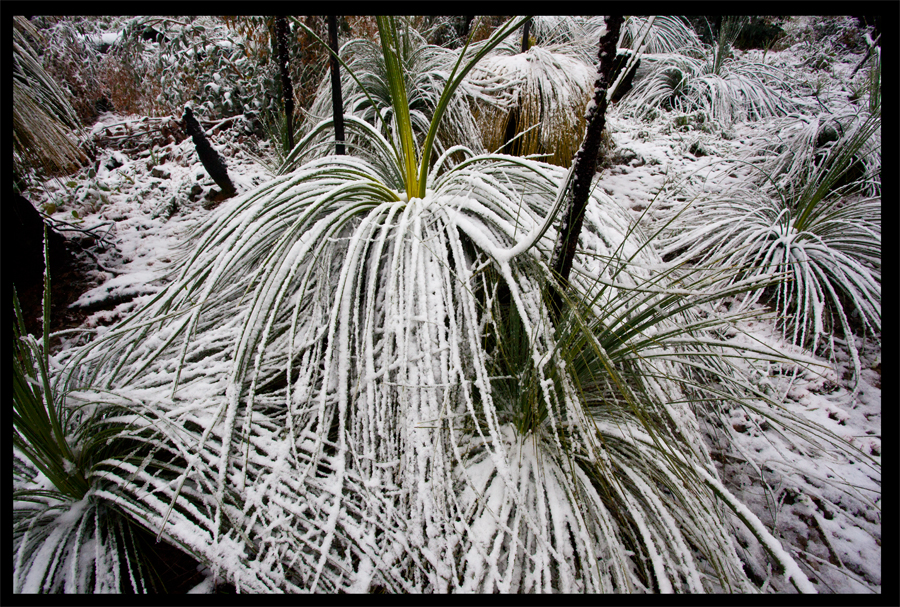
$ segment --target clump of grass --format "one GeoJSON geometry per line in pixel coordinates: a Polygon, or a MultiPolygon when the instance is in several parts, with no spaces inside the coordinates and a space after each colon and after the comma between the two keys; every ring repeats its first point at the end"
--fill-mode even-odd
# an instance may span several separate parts
{"type": "Polygon", "coordinates": [[[682,113],[702,111],[714,122],[725,125],[742,120],[758,120],[787,114],[800,108],[799,96],[792,91],[791,79],[788,74],[772,66],[746,60],[734,56],[733,43],[740,30],[741,22],[725,18],[715,45],[706,45],[700,50],[688,48],[680,52],[644,56],[644,61],[653,66],[647,74],[636,82],[633,89],[622,98],[621,105],[631,111],[645,116],[650,109],[672,110],[682,113]]]}
{"type": "MultiPolygon", "coordinates": [[[[858,379],[861,370],[850,320],[853,316],[863,333],[878,334],[881,329],[881,200],[864,194],[872,185],[865,170],[856,170],[880,130],[880,113],[855,123],[841,136],[817,149],[811,137],[818,129],[803,129],[808,137],[797,137],[784,151],[765,157],[757,184],[752,181],[721,195],[709,196],[691,203],[671,230],[662,250],[666,254],[679,253],[682,257],[704,263],[711,256],[721,256],[730,267],[741,269],[739,276],[757,276],[784,270],[790,277],[770,293],[781,318],[786,338],[815,350],[822,346],[835,353],[834,333],[842,331],[858,379]]],[[[745,302],[758,301],[764,292],[755,291],[745,302]]]]}

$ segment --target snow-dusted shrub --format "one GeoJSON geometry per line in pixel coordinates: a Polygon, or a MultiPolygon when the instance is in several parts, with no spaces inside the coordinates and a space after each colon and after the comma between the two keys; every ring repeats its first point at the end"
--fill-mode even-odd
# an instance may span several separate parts
{"type": "Polygon", "coordinates": [[[122,114],[179,115],[188,101],[211,117],[225,117],[263,108],[276,95],[275,80],[268,55],[260,52],[260,45],[266,42],[229,29],[223,19],[208,17],[61,18],[53,19],[44,17],[49,47],[43,61],[83,100],[80,114],[91,120],[101,111],[112,109],[122,114]]]}
{"type": "MultiPolygon", "coordinates": [[[[242,591],[585,591],[754,590],[736,555],[724,507],[744,522],[799,590],[813,589],[796,564],[756,519],[718,481],[681,388],[691,379],[680,370],[691,351],[702,352],[704,341],[690,336],[707,324],[686,314],[694,305],[766,283],[768,279],[729,286],[664,265],[623,209],[599,191],[591,194],[567,312],[556,327],[545,303],[557,213],[565,199],[571,174],[550,164],[503,155],[477,155],[457,146],[429,163],[439,122],[468,69],[523,21],[508,22],[465,66],[450,73],[421,146],[416,144],[393,23],[379,17],[393,120],[388,138],[363,120],[350,121],[371,139],[355,156],[321,156],[220,207],[200,227],[167,286],[139,311],[75,354],[71,385],[123,394],[156,411],[158,424],[185,457],[174,478],[148,469],[132,487],[145,498],[141,516],[152,530],[175,539],[242,591]],[[464,156],[454,167],[446,162],[451,153],[464,156]]],[[[113,476],[125,492],[130,482],[113,476]]]]}
{"type": "MultiPolygon", "coordinates": [[[[718,195],[701,198],[678,210],[679,218],[664,241],[663,254],[680,253],[682,257],[704,263],[712,256],[725,259],[728,266],[741,269],[739,276],[755,276],[783,270],[788,276],[775,291],[773,301],[782,318],[786,338],[815,350],[823,345],[834,353],[834,332],[840,328],[858,377],[860,366],[850,318],[865,332],[878,334],[881,329],[881,199],[865,194],[876,189],[868,167],[880,162],[881,112],[867,118],[825,121],[799,119],[780,126],[781,146],[770,155],[765,153],[769,145],[758,145],[761,178],[718,195]],[[835,141],[821,136],[833,128],[835,141]]],[[[757,301],[763,292],[758,291],[745,301],[757,301]]],[[[764,137],[761,143],[768,144],[772,139],[764,137]]]]}
{"type": "Polygon", "coordinates": [[[643,115],[654,108],[684,112],[704,111],[712,121],[725,125],[742,120],[757,120],[787,114],[802,107],[802,102],[792,88],[790,75],[772,66],[735,56],[732,47],[733,41],[740,30],[739,23],[730,25],[726,18],[715,45],[673,53],[645,54],[642,60],[649,66],[648,73],[636,80],[634,87],[622,100],[621,104],[636,114],[643,115]]]}

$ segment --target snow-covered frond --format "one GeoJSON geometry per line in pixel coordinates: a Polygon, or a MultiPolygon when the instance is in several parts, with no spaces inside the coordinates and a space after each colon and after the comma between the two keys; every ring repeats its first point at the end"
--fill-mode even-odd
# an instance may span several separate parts
{"type": "Polygon", "coordinates": [[[805,106],[798,93],[793,92],[788,74],[772,66],[719,55],[714,49],[707,49],[706,55],[698,54],[665,53],[653,55],[645,54],[642,59],[650,66],[646,75],[636,79],[633,89],[626,94],[620,104],[638,114],[645,114],[650,107],[681,112],[704,111],[713,122],[728,124],[744,120],[756,120],[786,115],[805,106]]]}
{"type": "MultiPolygon", "coordinates": [[[[700,40],[695,31],[682,18],[673,16],[657,16],[646,35],[644,52],[653,54],[670,53],[699,49],[701,44],[700,40]]],[[[648,18],[635,16],[629,16],[624,23],[625,35],[622,46],[637,51],[635,45],[645,34],[648,18]]]]}
{"type": "MultiPolygon", "coordinates": [[[[341,69],[341,85],[345,115],[353,115],[371,124],[386,136],[395,131],[388,75],[380,45],[372,41],[357,38],[343,45],[339,53],[349,69],[341,69]]],[[[418,144],[422,143],[430,125],[433,113],[460,52],[427,44],[422,36],[412,28],[402,30],[399,58],[402,64],[412,127],[418,144]]],[[[480,139],[465,97],[479,95],[464,83],[448,104],[435,145],[439,153],[455,145],[463,145],[479,151],[480,139]]],[[[309,130],[319,122],[332,117],[331,78],[324,78],[309,113],[305,130],[309,130]]],[[[366,145],[368,139],[349,135],[348,145],[362,147],[366,145]]]]}
{"type": "Polygon", "coordinates": [[[585,109],[597,75],[594,68],[578,59],[534,45],[525,53],[510,55],[499,54],[486,58],[476,69],[472,79],[492,82],[495,87],[506,91],[510,100],[508,110],[504,111],[486,106],[479,109],[479,116],[485,149],[523,156],[541,154],[547,162],[568,167],[583,138],[585,109]],[[522,135],[512,143],[509,143],[515,135],[522,135]]]}

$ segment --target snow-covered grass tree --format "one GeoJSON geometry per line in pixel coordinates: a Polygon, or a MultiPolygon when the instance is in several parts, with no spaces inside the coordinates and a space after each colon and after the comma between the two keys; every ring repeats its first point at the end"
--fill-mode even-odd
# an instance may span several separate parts
{"type": "MultiPolygon", "coordinates": [[[[555,326],[546,304],[556,216],[566,196],[572,173],[546,163],[503,155],[477,155],[458,145],[433,158],[435,139],[451,99],[475,63],[524,22],[511,19],[478,48],[460,51],[421,140],[414,129],[394,20],[378,18],[391,115],[388,132],[350,115],[345,126],[368,139],[345,156],[313,154],[311,160],[218,208],[200,227],[164,289],[133,315],[69,358],[69,386],[126,395],[156,412],[159,426],[185,459],[174,475],[144,470],[134,484],[119,475],[118,483],[144,498],[140,516],[154,532],[178,542],[242,591],[553,591],[588,592],[754,590],[735,553],[727,511],[731,511],[760,539],[786,577],[804,592],[813,587],[773,537],[718,481],[681,387],[693,381],[681,369],[694,351],[704,355],[704,340],[693,337],[710,323],[689,313],[714,297],[770,283],[770,275],[735,284],[665,266],[623,209],[603,193],[591,191],[562,324],[555,326]]],[[[311,132],[294,150],[315,141],[311,132]]]]}
{"type": "MultiPolygon", "coordinates": [[[[788,278],[775,289],[767,291],[780,315],[784,334],[789,340],[814,350],[823,346],[834,355],[836,330],[842,333],[858,379],[861,369],[854,335],[854,325],[865,334],[881,333],[881,233],[880,166],[881,108],[869,116],[847,115],[823,121],[801,117],[777,123],[754,143],[751,159],[760,176],[718,195],[703,196],[677,212],[679,217],[661,244],[663,254],[676,254],[704,265],[713,257],[740,271],[738,277],[767,274],[779,268],[788,272],[788,278]]],[[[753,292],[743,303],[758,301],[766,291],[753,292]]]]}
{"type": "Polygon", "coordinates": [[[785,115],[802,107],[798,94],[793,90],[790,75],[775,67],[735,56],[733,45],[743,23],[741,19],[724,18],[716,44],[697,47],[684,47],[676,51],[644,55],[644,60],[650,71],[636,80],[634,88],[625,95],[621,102],[624,108],[639,115],[646,115],[650,109],[672,110],[684,113],[703,111],[708,120],[723,126],[742,120],[756,120],[785,115]]]}

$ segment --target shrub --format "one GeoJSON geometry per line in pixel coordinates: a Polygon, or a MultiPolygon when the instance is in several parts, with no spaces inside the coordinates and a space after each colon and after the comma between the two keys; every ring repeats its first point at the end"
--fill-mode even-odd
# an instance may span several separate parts
{"type": "MultiPolygon", "coordinates": [[[[865,119],[845,121],[846,130],[833,142],[815,144],[823,132],[816,121],[795,121],[798,128],[791,138],[784,138],[784,148],[764,157],[757,186],[750,182],[721,195],[705,197],[678,211],[680,216],[661,249],[665,255],[680,252],[681,257],[704,263],[709,256],[723,256],[728,266],[741,269],[739,276],[760,276],[785,269],[790,277],[773,292],[774,305],[782,316],[784,333],[792,341],[815,350],[824,344],[834,354],[834,332],[842,331],[858,379],[860,366],[850,321],[854,316],[864,332],[879,333],[881,329],[881,200],[864,195],[875,186],[867,177],[869,170],[854,169],[872,159],[880,134],[880,113],[865,119]]],[[[763,293],[759,290],[745,301],[757,301],[763,293]]]]}
{"type": "MultiPolygon", "coordinates": [[[[200,227],[169,285],[141,309],[70,358],[68,385],[125,396],[154,411],[155,426],[180,457],[170,468],[138,469],[127,511],[190,550],[240,590],[559,591],[753,590],[736,554],[722,503],[747,525],[801,591],[812,586],[768,532],[717,481],[681,386],[692,384],[682,366],[710,355],[698,333],[713,322],[691,317],[691,309],[724,294],[763,287],[768,277],[722,287],[722,280],[670,267],[656,273],[662,262],[622,209],[602,193],[594,193],[585,219],[580,260],[574,263],[568,312],[555,327],[545,304],[555,219],[572,177],[561,168],[526,159],[449,148],[432,164],[429,159],[441,119],[470,68],[523,22],[513,19],[449,73],[421,145],[415,136],[394,22],[378,18],[392,115],[388,137],[362,119],[347,122],[369,139],[356,156],[317,156],[292,172],[222,205],[200,227]],[[464,159],[450,167],[447,157],[458,152],[464,159]]],[[[704,369],[728,385],[740,386],[710,364],[704,369]]],[[[315,136],[313,132],[297,145],[298,156],[315,136]]]]}

